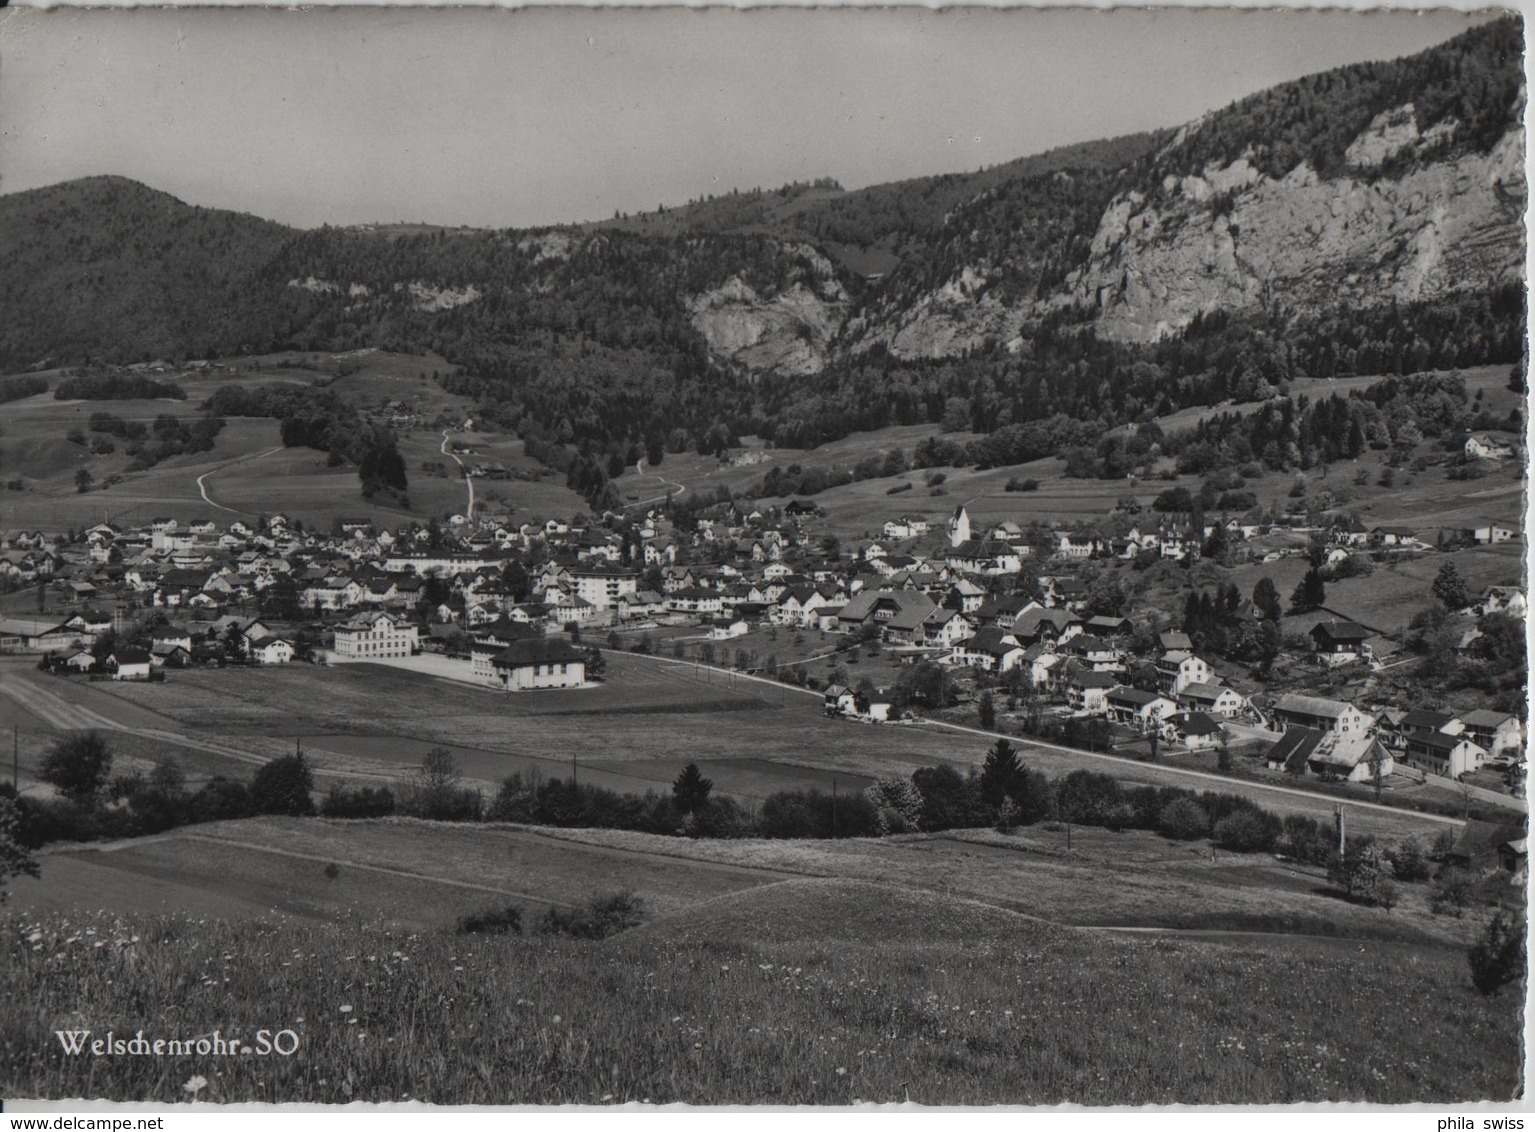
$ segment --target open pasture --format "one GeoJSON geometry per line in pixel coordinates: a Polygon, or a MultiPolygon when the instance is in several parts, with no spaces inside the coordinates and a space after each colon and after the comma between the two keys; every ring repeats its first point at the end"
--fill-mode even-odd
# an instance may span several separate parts
{"type": "Polygon", "coordinates": [[[1394,911],[1345,903],[1329,891],[1324,870],[1262,855],[1212,851],[1206,843],[1171,842],[1151,832],[1075,829],[1068,849],[1065,831],[1033,825],[1006,836],[985,830],[842,841],[694,840],[628,832],[422,822],[399,818],[353,821],[266,817],[185,827],[156,837],[98,845],[58,845],[44,853],[42,879],[13,881],[16,902],[22,910],[197,911],[204,897],[237,903],[247,917],[272,910],[305,919],[332,920],[356,914],[418,929],[446,928],[466,909],[512,902],[539,905],[574,903],[596,890],[633,889],[659,914],[758,885],[803,876],[889,884],[970,900],[1061,925],[1156,929],[1196,936],[1208,932],[1300,935],[1322,940],[1365,939],[1431,946],[1466,947],[1480,926],[1476,920],[1430,915],[1425,885],[1403,885],[1394,911]],[[442,889],[423,903],[422,892],[442,889]]]}
{"type": "MultiPolygon", "coordinates": [[[[513,771],[538,769],[544,777],[567,777],[573,760],[592,782],[627,791],[664,790],[686,762],[698,762],[720,790],[752,803],[777,790],[811,787],[857,789],[875,776],[907,776],[923,766],[979,767],[992,738],[931,725],[870,725],[825,717],[818,694],[716,672],[705,678],[686,665],[611,653],[608,683],[593,689],[507,694],[379,665],[352,664],[321,671],[310,668],[193,670],[159,685],[58,682],[59,694],[106,718],[119,702],[145,713],[128,730],[195,748],[205,742],[215,755],[260,761],[304,743],[325,785],[341,777],[376,785],[409,777],[431,745],[446,745],[460,754],[464,775],[489,788],[513,771]]],[[[1334,801],[1329,796],[1284,792],[1211,776],[1193,778],[1175,768],[1018,741],[1029,765],[1056,777],[1086,767],[1126,781],[1245,793],[1280,812],[1301,812],[1329,821],[1334,801]]],[[[1350,827],[1388,837],[1433,836],[1444,824],[1420,814],[1356,806],[1350,827]]],[[[187,769],[211,774],[197,759],[187,769]]]]}
{"type": "Polygon", "coordinates": [[[215,911],[223,917],[255,918],[273,913],[308,920],[376,919],[411,930],[443,929],[467,912],[516,902],[530,911],[578,902],[591,892],[625,887],[640,893],[648,907],[663,913],[749,886],[783,879],[786,873],[573,843],[514,828],[453,825],[405,820],[340,822],[324,819],[259,818],[186,827],[164,835],[102,845],[56,846],[44,855],[42,879],[16,887],[17,905],[30,911],[100,908],[118,913],[215,911]]]}

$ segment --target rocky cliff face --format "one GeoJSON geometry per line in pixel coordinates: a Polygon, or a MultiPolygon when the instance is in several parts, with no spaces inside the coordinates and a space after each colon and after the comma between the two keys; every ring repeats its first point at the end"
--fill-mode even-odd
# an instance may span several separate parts
{"type": "Polygon", "coordinates": [[[846,315],[847,297],[830,262],[809,246],[793,246],[784,250],[796,259],[797,270],[788,286],[772,294],[761,294],[738,275],[720,286],[686,300],[692,323],[716,358],[743,366],[749,370],[801,375],[818,374],[826,363],[828,347],[846,315]]]}
{"type": "Polygon", "coordinates": [[[1490,153],[1423,165],[1399,178],[1366,179],[1363,174],[1412,147],[1430,151],[1451,133],[1441,125],[1420,135],[1410,105],[1383,114],[1349,147],[1349,163],[1358,174],[1323,181],[1304,163],[1279,180],[1262,176],[1244,160],[1177,179],[1168,177],[1154,194],[1126,193],[1105,210],[1087,263],[1068,278],[1066,292],[1055,300],[1093,311],[1100,335],[1144,342],[1184,326],[1198,313],[1217,309],[1238,310],[1267,302],[1294,309],[1426,299],[1521,277],[1523,261],[1523,214],[1526,194],[1522,135],[1511,130],[1490,153]]]}
{"type": "MultiPolygon", "coordinates": [[[[1381,113],[1347,150],[1348,174],[1323,180],[1304,162],[1280,179],[1264,175],[1245,158],[1118,195],[1103,212],[1086,262],[1069,274],[1058,292],[1038,300],[1001,301],[991,287],[999,267],[981,260],[961,266],[949,281],[905,303],[875,306],[848,324],[843,336],[854,353],[882,343],[900,358],[942,358],[991,342],[1017,349],[1027,320],[1063,307],[1079,309],[1105,338],[1146,342],[1183,328],[1200,312],[1245,310],[1265,304],[1296,310],[1428,299],[1523,277],[1525,185],[1523,135],[1512,129],[1491,152],[1435,162],[1432,155],[1455,136],[1453,120],[1420,131],[1411,103],[1381,113]],[[1377,175],[1383,164],[1415,156],[1411,172],[1395,177],[1377,175]]],[[[1171,144],[1201,125],[1194,121],[1171,144]]]]}

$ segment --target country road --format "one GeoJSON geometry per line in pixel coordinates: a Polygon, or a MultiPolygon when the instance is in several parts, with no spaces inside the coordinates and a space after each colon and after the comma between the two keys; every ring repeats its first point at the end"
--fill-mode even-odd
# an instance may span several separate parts
{"type": "Polygon", "coordinates": [[[646,462],[643,458],[636,463],[636,473],[642,477],[649,475],[655,477],[662,485],[676,488],[675,492],[668,492],[662,495],[636,501],[628,504],[628,506],[635,507],[657,502],[664,502],[669,496],[674,498],[686,492],[686,486],[680,482],[667,480],[658,473],[645,473],[646,462]]]}
{"type": "Polygon", "coordinates": [[[224,470],[242,463],[258,460],[282,450],[283,446],[279,445],[253,456],[244,456],[220,465],[203,473],[196,478],[196,482],[200,495],[206,503],[220,510],[235,514],[250,514],[215,502],[209,495],[206,484],[207,478],[215,472],[224,470]]]}
{"type": "Polygon", "coordinates": [[[474,517],[475,501],[475,492],[473,478],[468,475],[462,460],[453,452],[449,451],[449,430],[444,429],[441,450],[443,454],[451,458],[459,466],[460,470],[465,472],[464,478],[467,488],[467,518],[472,522],[474,517]]]}

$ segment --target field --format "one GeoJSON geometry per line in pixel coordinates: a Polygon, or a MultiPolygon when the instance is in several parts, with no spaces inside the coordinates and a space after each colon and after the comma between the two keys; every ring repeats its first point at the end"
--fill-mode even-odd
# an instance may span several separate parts
{"type": "MultiPolygon", "coordinates": [[[[338,782],[378,785],[407,781],[433,745],[450,748],[465,779],[489,793],[512,771],[568,778],[625,792],[666,791],[686,763],[696,761],[718,790],[754,807],[775,791],[806,788],[860,790],[877,776],[907,776],[922,766],[979,767],[993,737],[932,724],[875,726],[824,717],[819,696],[769,682],[620,653],[609,653],[609,676],[600,687],[511,695],[380,665],[183,671],[155,684],[90,683],[42,675],[19,661],[0,662],[0,728],[13,723],[19,730],[22,783],[33,789],[35,765],[61,730],[103,729],[114,745],[126,744],[124,765],[148,769],[158,757],[175,756],[194,785],[215,773],[248,777],[254,767],[301,744],[324,790],[338,782]]],[[[1200,772],[1018,741],[1030,765],[1054,777],[1085,767],[1131,782],[1242,792],[1275,809],[1331,820],[1333,798],[1214,776],[1208,755],[1200,772]]],[[[1362,790],[1350,808],[1352,828],[1390,838],[1438,833],[1447,820],[1409,810],[1374,807],[1362,790]]]]}
{"type": "MultiPolygon", "coordinates": [[[[945,521],[962,502],[976,524],[1006,520],[1066,525],[1108,516],[1122,497],[1134,497],[1155,523],[1149,504],[1162,490],[1179,485],[1198,491],[1200,476],[1180,476],[1133,481],[1084,480],[1064,477],[1062,461],[1053,456],[1025,464],[986,470],[951,468],[915,470],[892,477],[879,477],[823,491],[812,498],[826,514],[805,524],[808,531],[850,539],[877,538],[884,519],[903,515],[924,518],[937,525],[923,546],[938,542],[945,521]],[[1004,491],[1008,479],[1038,479],[1039,489],[1025,493],[1004,491]],[[938,487],[928,487],[927,477],[937,471],[946,477],[938,487]],[[909,483],[911,488],[891,496],[890,488],[909,483]]],[[[1343,511],[1357,511],[1367,523],[1417,523],[1428,529],[1473,517],[1514,518],[1523,511],[1521,468],[1513,461],[1482,481],[1450,482],[1438,466],[1416,473],[1398,469],[1393,487],[1379,485],[1384,453],[1371,452],[1358,460],[1307,473],[1314,486],[1334,492],[1343,511]],[[1354,483],[1361,469],[1369,473],[1366,485],[1354,483]]],[[[641,476],[632,468],[614,483],[626,498],[653,499],[679,487],[695,491],[724,486],[741,493],[762,480],[770,467],[796,464],[847,467],[868,456],[899,448],[909,451],[940,429],[935,424],[894,427],[856,435],[812,450],[748,448],[753,463],[730,465],[694,454],[668,455],[662,465],[641,476]]],[[[1481,391],[1487,411],[1502,415],[1522,404],[1522,398],[1506,388],[1507,367],[1491,366],[1462,371],[1471,397],[1481,391]]],[[[1297,379],[1291,393],[1316,398],[1363,389],[1381,378],[1297,379]]],[[[1295,474],[1267,472],[1247,484],[1262,504],[1286,508],[1295,474]]],[[[1156,421],[1167,432],[1187,430],[1204,417],[1225,411],[1252,412],[1260,406],[1255,403],[1184,410],[1156,421]]],[[[954,432],[945,438],[963,443],[974,435],[954,432]]],[[[760,504],[788,501],[763,499],[760,504]]]]}
{"type": "Polygon", "coordinates": [[[44,857],[44,882],[21,882],[18,906],[0,925],[3,1063],[0,1088],[8,1098],[80,1096],[147,1100],[494,1103],[740,1103],[1107,1104],[1510,1100],[1519,1090],[1521,1062],[1518,996],[1484,999],[1471,990],[1462,954],[1473,923],[1435,923],[1414,904],[1387,914],[1341,905],[1270,861],[1207,862],[1148,835],[1098,835],[1113,846],[1082,839],[1070,855],[1041,837],[912,838],[860,843],[706,843],[568,832],[557,839],[518,829],[264,819],[198,828],[195,844],[176,837],[111,852],[69,850],[44,857]],[[646,924],[603,941],[454,935],[442,929],[463,907],[518,903],[531,930],[544,900],[580,897],[585,884],[634,887],[651,913],[646,924]],[[67,1058],[53,1031],[76,1028],[164,1038],[292,1029],[301,1046],[293,1057],[67,1058]],[[1144,933],[1076,926],[1112,906],[1117,925],[1156,923],[1175,904],[1194,910],[1207,929],[1144,933]],[[58,897],[62,877],[83,887],[73,904],[58,897]],[[490,891],[454,887],[461,876],[490,891]]]}
{"type": "MultiPolygon", "coordinates": [[[[443,436],[438,420],[456,430],[470,414],[469,402],[445,391],[428,375],[451,368],[439,358],[370,351],[344,355],[290,354],[224,359],[217,370],[190,370],[154,376],[183,386],[186,400],[58,401],[48,392],[6,404],[0,459],[7,478],[20,472],[28,490],[0,492],[0,527],[43,527],[52,531],[99,521],[142,522],[156,515],[207,516],[222,522],[281,511],[308,524],[328,528],[336,518],[360,516],[387,525],[465,510],[467,490],[451,460],[440,451],[443,436]],[[64,439],[70,428],[84,428],[91,413],[102,412],[147,423],[163,413],[190,419],[200,404],[222,384],[253,386],[278,383],[323,384],[362,409],[374,409],[395,400],[424,424],[399,430],[399,445],[409,476],[410,509],[363,499],[355,467],[327,468],[325,454],[307,449],[282,449],[276,420],[229,417],[211,451],[170,458],[143,472],[126,473],[129,458],[121,452],[98,456],[64,439]],[[113,473],[124,475],[121,484],[80,494],[73,479],[79,467],[89,470],[98,485],[113,473]],[[346,362],[358,368],[332,380],[332,371],[346,362]],[[423,470],[425,462],[447,465],[446,475],[423,470]]],[[[523,515],[573,514],[587,505],[556,477],[535,481],[518,479],[478,485],[481,498],[498,500],[523,515]]],[[[517,450],[496,455],[513,467],[530,467],[517,439],[503,442],[517,450]]]]}

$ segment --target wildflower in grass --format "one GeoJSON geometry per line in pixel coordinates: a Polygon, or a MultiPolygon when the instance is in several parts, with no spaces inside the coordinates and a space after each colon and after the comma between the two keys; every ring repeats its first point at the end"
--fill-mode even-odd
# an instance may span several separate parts
{"type": "Polygon", "coordinates": [[[560,1014],[556,1014],[552,1016],[552,1024],[559,1025],[562,1019],[560,1014]]]}
{"type": "Polygon", "coordinates": [[[197,1094],[206,1088],[208,1084],[207,1079],[201,1075],[194,1075],[182,1086],[182,1090],[192,1095],[195,1100],[197,1094]]]}
{"type": "Polygon", "coordinates": [[[341,1005],[339,1008],[340,1012],[344,1014],[353,1012],[353,1006],[349,1005],[341,1005]]]}

